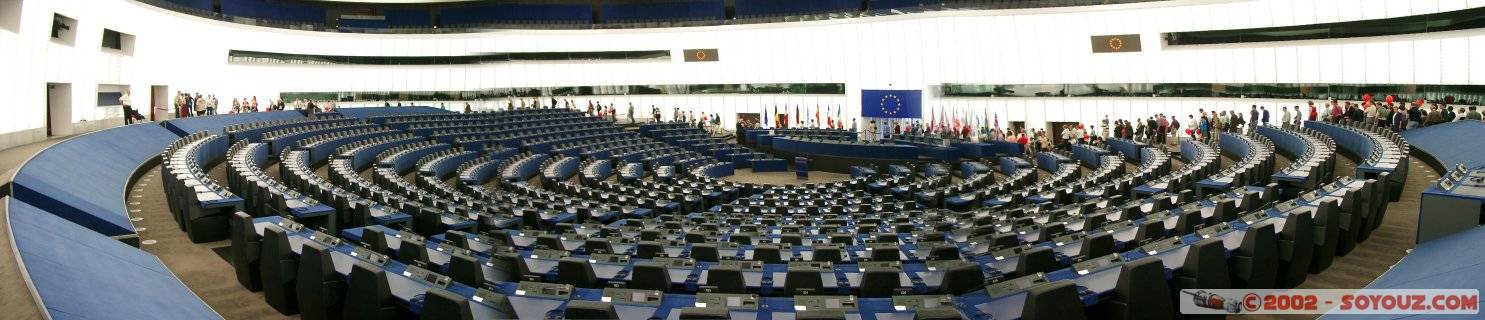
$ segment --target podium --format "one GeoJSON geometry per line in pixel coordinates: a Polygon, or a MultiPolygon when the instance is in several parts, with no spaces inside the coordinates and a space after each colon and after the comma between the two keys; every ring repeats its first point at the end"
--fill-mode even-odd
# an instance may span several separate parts
{"type": "Polygon", "coordinates": [[[808,180],[809,164],[810,159],[803,157],[796,157],[794,162],[795,166],[796,178],[800,180],[808,180]]]}

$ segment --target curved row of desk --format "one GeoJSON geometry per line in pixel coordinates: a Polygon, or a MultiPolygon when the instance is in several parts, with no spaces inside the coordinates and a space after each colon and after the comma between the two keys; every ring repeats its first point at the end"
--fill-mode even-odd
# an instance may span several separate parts
{"type": "Polygon", "coordinates": [[[842,130],[828,129],[744,129],[739,135],[739,140],[745,142],[760,145],[767,146],[771,145],[771,139],[780,136],[787,136],[828,139],[833,140],[846,140],[851,141],[858,140],[858,135],[854,132],[842,130]]]}
{"type": "Polygon", "coordinates": [[[777,150],[791,153],[809,155],[819,155],[848,158],[898,160],[914,160],[918,158],[919,148],[914,146],[884,143],[873,143],[853,141],[798,138],[790,136],[772,138],[772,147],[777,150]]]}
{"type": "Polygon", "coordinates": [[[1269,177],[1273,172],[1276,160],[1272,145],[1267,139],[1257,135],[1244,135],[1231,132],[1222,132],[1219,143],[1223,152],[1239,159],[1237,163],[1215,174],[1197,182],[1202,191],[1213,190],[1219,192],[1241,186],[1263,185],[1268,183],[1269,177]]]}
{"type": "Polygon", "coordinates": [[[913,134],[892,134],[885,137],[882,141],[901,145],[918,147],[920,156],[937,160],[950,161],[958,158],[962,156],[960,148],[953,144],[957,142],[962,144],[963,140],[953,139],[929,135],[913,134]]]}
{"type": "Polygon", "coordinates": [[[1376,179],[1382,173],[1389,173],[1388,188],[1392,192],[1390,196],[1392,201],[1396,201],[1401,197],[1402,187],[1408,178],[1410,144],[1400,135],[1385,128],[1378,127],[1373,124],[1359,124],[1346,121],[1340,124],[1315,121],[1305,121],[1303,127],[1312,129],[1330,137],[1340,149],[1356,157],[1357,161],[1356,178],[1376,179]]]}
{"type": "Polygon", "coordinates": [[[1181,169],[1147,182],[1133,189],[1135,195],[1152,195],[1164,193],[1168,190],[1182,190],[1191,185],[1196,181],[1218,171],[1220,167],[1220,154],[1210,146],[1194,140],[1188,140],[1180,143],[1181,156],[1186,164],[1181,169]]]}
{"type": "Polygon", "coordinates": [[[1335,158],[1335,143],[1332,139],[1311,129],[1286,125],[1281,127],[1263,126],[1254,126],[1254,132],[1266,138],[1274,144],[1278,150],[1288,155],[1292,160],[1289,166],[1273,174],[1272,179],[1278,183],[1284,198],[1289,198],[1304,190],[1312,189],[1323,180],[1334,176],[1335,158]]]}
{"type": "Polygon", "coordinates": [[[1116,137],[1111,137],[1106,139],[1105,140],[1105,146],[1111,151],[1119,154],[1131,161],[1138,161],[1141,155],[1141,149],[1151,146],[1145,143],[1116,137]]]}
{"type": "MultiPolygon", "coordinates": [[[[1273,208],[1261,208],[1271,192],[1258,196],[1250,189],[1230,191],[1205,199],[1167,196],[1135,200],[1036,204],[1013,198],[984,209],[967,212],[935,211],[931,221],[889,215],[853,216],[847,224],[827,228],[867,230],[870,237],[855,236],[844,249],[849,257],[871,257],[846,266],[749,262],[683,264],[670,269],[685,270],[683,283],[702,284],[720,280],[721,275],[737,275],[741,283],[763,286],[788,288],[796,268],[813,270],[821,285],[836,284],[836,292],[864,290],[850,283],[877,283],[867,278],[889,273],[914,294],[883,298],[861,298],[845,295],[752,296],[747,294],[669,293],[632,288],[606,289],[547,281],[567,279],[565,266],[616,264],[603,269],[636,276],[641,264],[676,261],[642,257],[614,260],[587,250],[588,242],[561,255],[535,246],[548,236],[529,237],[514,229],[491,235],[518,239],[514,256],[529,268],[482,286],[457,268],[482,265],[505,253],[476,250],[481,235],[461,236],[457,227],[416,231],[428,238],[396,237],[410,255],[425,264],[407,264],[370,245],[366,227],[328,235],[295,218],[232,216],[233,257],[256,255],[265,266],[294,262],[299,268],[303,286],[274,290],[330,297],[342,291],[343,313],[357,318],[396,314],[402,310],[422,314],[462,313],[476,317],[518,316],[522,318],[577,317],[588,315],[677,318],[683,314],[742,317],[821,317],[972,319],[1034,317],[1061,307],[1109,303],[1099,299],[1110,297],[1136,298],[1120,283],[1168,284],[1167,269],[1173,279],[1235,277],[1255,287],[1296,285],[1306,272],[1324,268],[1346,238],[1355,237],[1359,229],[1339,227],[1333,212],[1347,212],[1364,217],[1373,210],[1370,182],[1345,179],[1273,208]],[[993,283],[946,280],[950,272],[966,264],[997,280],[993,283]],[[1213,257],[1232,256],[1246,271],[1236,273],[1193,270],[1216,270],[1213,257]],[[954,267],[930,265],[944,245],[955,247],[954,267]],[[953,296],[939,295],[934,283],[971,284],[953,296]],[[880,274],[872,262],[896,256],[897,271],[880,274]],[[1017,246],[995,247],[1000,235],[1017,235],[1017,246]],[[938,236],[903,231],[928,227],[938,231],[938,236]],[[1052,257],[1056,251],[1081,262],[1066,262],[1052,257]],[[895,225],[868,224],[874,220],[890,219],[895,225]],[[1281,263],[1263,262],[1265,256],[1277,256],[1281,263]],[[336,280],[350,290],[334,291],[336,280]],[[1309,216],[1322,228],[1308,228],[1309,216]],[[546,281],[527,281],[529,276],[542,276],[546,281]],[[951,229],[962,222],[975,228],[951,229]],[[1108,251],[1099,243],[1110,238],[1108,251]],[[1252,211],[1242,216],[1232,208],[1252,211]],[[866,240],[887,242],[866,246],[866,240]]],[[[233,184],[252,182],[266,192],[252,197],[285,197],[324,186],[306,170],[315,158],[307,149],[273,154],[269,144],[242,143],[227,152],[243,178],[233,184]],[[284,189],[264,179],[264,158],[280,156],[284,189]]],[[[430,173],[450,172],[442,159],[459,157],[469,164],[486,158],[455,152],[409,153],[422,147],[376,151],[387,173],[397,175],[426,167],[430,173]]],[[[572,226],[620,229],[621,238],[640,237],[649,228],[687,230],[694,221],[729,221],[726,215],[702,213],[685,216],[686,222],[648,219],[649,215],[626,215],[620,220],[597,219],[572,226]]],[[[331,160],[333,185],[425,189],[378,171],[379,183],[363,182],[346,157],[331,160]]],[[[1001,162],[1013,172],[1010,184],[977,183],[972,202],[1031,186],[1030,164],[1021,158],[1001,162]]],[[[1031,187],[1071,182],[1078,168],[1065,154],[1038,155],[1038,165],[1054,169],[1054,175],[1031,187]]],[[[925,172],[925,179],[910,178],[882,188],[908,191],[952,187],[945,175],[925,172]]],[[[188,165],[192,156],[216,149],[210,138],[182,139],[177,152],[188,165]]],[[[767,217],[747,214],[748,223],[717,230],[715,238],[733,239],[749,225],[764,224],[767,217]]],[[[696,245],[680,242],[673,257],[693,258],[705,249],[722,249],[722,243],[696,245]]],[[[504,191],[528,196],[555,197],[528,184],[500,183],[504,191]]],[[[560,163],[519,156],[495,166],[505,170],[519,163],[537,162],[536,168],[555,168],[560,163]]],[[[193,318],[216,318],[215,313],[197,314],[186,304],[154,312],[193,318]]],[[[254,283],[281,285],[287,273],[262,272],[254,283]]],[[[759,257],[759,242],[735,247],[736,258],[759,257]]],[[[318,132],[301,139],[336,142],[336,132],[318,132]]],[[[704,175],[693,178],[679,176],[664,183],[708,183],[704,175]]],[[[828,219],[814,218],[799,226],[823,231],[828,219]]],[[[276,308],[292,297],[277,294],[269,300],[276,308]]],[[[1102,155],[1098,166],[1112,168],[1118,161],[1102,155]]],[[[301,312],[329,311],[320,304],[307,304],[301,312]]],[[[118,295],[141,294],[138,288],[119,288],[118,295]]],[[[645,189],[655,191],[654,181],[635,181],[645,189]]],[[[764,193],[753,196],[793,198],[797,195],[764,193]]],[[[563,186],[560,192],[580,194],[576,186],[563,186]]],[[[684,241],[682,233],[653,233],[673,235],[670,241],[684,241]]],[[[624,187],[604,181],[606,191],[624,187]]],[[[810,237],[836,241],[830,233],[810,237]]],[[[1107,177],[1113,172],[1100,169],[1095,176],[1107,177]]],[[[709,165],[690,169],[707,173],[709,165]]],[[[376,140],[397,141],[390,135],[376,140]]]]}
{"type": "MultiPolygon", "coordinates": [[[[1333,225],[1339,203],[1362,203],[1370,197],[1362,194],[1368,184],[1363,181],[1343,180],[1318,192],[1251,215],[1237,216],[1234,211],[1219,209],[1226,203],[1250,208],[1258,198],[1240,198],[1241,204],[1225,198],[1196,200],[1169,213],[1160,212],[1160,203],[1149,203],[1151,214],[1138,217],[1113,213],[1112,220],[1131,219],[1147,221],[1137,225],[1175,224],[1186,236],[1151,242],[1141,248],[1104,259],[1092,259],[1068,268],[1004,282],[999,285],[951,298],[954,305],[974,306],[976,317],[1014,318],[1036,309],[1015,307],[1024,301],[1046,297],[1039,291],[1029,291],[1031,283],[1067,280],[1092,292],[1121,291],[1113,284],[1133,275],[1128,268],[1157,261],[1157,266],[1182,270],[1186,266],[1210,266],[1211,251],[1233,250],[1236,257],[1250,258],[1273,257],[1283,262],[1247,261],[1245,266],[1256,266],[1255,274],[1243,273],[1244,284],[1264,288],[1263,282],[1289,287],[1303,281],[1305,274],[1323,268],[1336,253],[1335,243],[1353,235],[1340,233],[1333,225]],[[1232,222],[1201,227],[1189,218],[1194,215],[1230,218],[1232,222]],[[1318,221],[1320,228],[1310,228],[1311,221],[1318,221]],[[1249,230],[1263,230],[1267,232],[1255,235],[1249,230]],[[1267,247],[1262,243],[1277,243],[1276,247],[1267,247]],[[1262,240],[1265,234],[1273,240],[1262,240]],[[1292,254],[1276,254],[1286,250],[1292,254]]],[[[722,304],[721,313],[744,317],[795,313],[799,309],[824,308],[844,314],[857,314],[864,318],[894,318],[930,308],[935,305],[912,303],[908,309],[876,309],[915,300],[852,297],[848,296],[774,297],[747,298],[747,294],[674,294],[643,290],[603,289],[511,280],[497,283],[496,290],[474,290],[470,297],[490,297],[493,302],[468,306],[478,313],[507,311],[522,318],[549,317],[563,308],[563,302],[604,301],[615,306],[618,317],[649,317],[676,318],[680,313],[698,312],[696,302],[733,300],[737,302],[722,304]],[[620,299],[625,296],[642,298],[620,299]],[[500,304],[509,301],[510,307],[500,304]]],[[[266,230],[277,228],[293,231],[285,235],[290,244],[336,243],[331,258],[343,256],[355,265],[373,262],[416,275],[429,274],[426,269],[401,266],[387,258],[328,237],[298,228],[291,223],[263,220],[254,224],[268,235],[279,238],[279,233],[266,230]],[[371,257],[357,261],[353,256],[371,257]]],[[[561,267],[569,260],[582,260],[585,254],[556,254],[541,250],[516,253],[537,274],[565,274],[561,267]]],[[[665,269],[676,271],[686,279],[683,283],[708,283],[695,275],[711,275],[714,270],[725,270],[736,263],[705,264],[694,260],[653,258],[665,269]]],[[[402,300],[405,292],[414,295],[421,290],[445,289],[456,292],[469,291],[447,278],[435,276],[428,281],[391,279],[400,289],[388,293],[402,300]]],[[[612,277],[639,270],[640,266],[651,265],[643,259],[610,260],[608,255],[585,255],[593,267],[612,277]]],[[[462,254],[444,244],[430,244],[441,240],[434,236],[430,241],[415,241],[425,245],[427,253],[455,251],[450,257],[458,257],[462,254]]],[[[764,265],[758,273],[761,286],[773,279],[774,286],[784,272],[764,265]]],[[[994,269],[1020,269],[1013,260],[984,258],[981,262],[994,269]]],[[[910,279],[924,279],[931,274],[904,263],[902,267],[910,279]]],[[[860,271],[837,270],[830,272],[847,280],[860,271]]],[[[683,246],[675,254],[681,256],[701,246],[683,246]]],[[[1050,253],[1045,248],[1032,247],[1028,254],[1050,253]]],[[[1068,245],[1076,250],[1075,242],[1054,247],[1059,252],[1068,245]]],[[[1126,236],[1124,231],[1111,232],[1117,238],[1126,236]]],[[[356,239],[355,234],[346,232],[346,239],[356,239]]],[[[950,312],[950,319],[964,315],[950,312]]],[[[565,312],[575,312],[569,303],[565,312]]],[[[475,242],[462,243],[473,248],[475,242]]],[[[369,271],[375,266],[360,266],[369,271]]],[[[338,262],[335,272],[342,273],[338,262]]],[[[738,248],[752,252],[749,246],[738,248]]]]}
{"type": "MultiPolygon", "coordinates": [[[[1403,136],[1423,153],[1432,158],[1444,169],[1439,180],[1429,186],[1420,196],[1417,240],[1420,250],[1429,242],[1447,238],[1456,243],[1478,238],[1478,227],[1485,210],[1485,148],[1480,148],[1477,143],[1465,143],[1485,136],[1485,122],[1465,120],[1414,129],[1403,132],[1403,136]],[[1463,231],[1471,236],[1449,236],[1463,231]]],[[[1477,259],[1480,255],[1464,255],[1460,259],[1477,259]]],[[[1421,260],[1408,261],[1415,269],[1421,260]]],[[[1450,279],[1446,276],[1438,279],[1450,279]]]]}
{"type": "MultiPolygon", "coordinates": [[[[256,113],[198,117],[116,127],[69,138],[37,154],[20,166],[12,185],[13,195],[0,201],[7,209],[10,232],[29,288],[51,318],[161,318],[217,319],[222,318],[187,288],[154,256],[129,245],[139,242],[126,208],[127,186],[158,160],[162,162],[163,187],[183,196],[165,199],[173,204],[171,214],[194,241],[225,237],[224,213],[242,207],[242,200],[198,169],[226,156],[230,134],[257,141],[268,137],[300,140],[311,134],[289,135],[285,133],[332,120],[314,120],[294,111],[256,113]]],[[[427,107],[357,109],[354,114],[405,114],[433,112],[427,107]]],[[[336,144],[327,138],[316,145],[336,144]]],[[[324,118],[337,118],[341,114],[329,113],[324,118]]]]}

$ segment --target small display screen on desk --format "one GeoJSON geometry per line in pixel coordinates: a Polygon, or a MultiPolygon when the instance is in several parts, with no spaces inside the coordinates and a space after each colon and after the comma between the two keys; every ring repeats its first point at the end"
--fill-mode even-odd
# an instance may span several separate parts
{"type": "Polygon", "coordinates": [[[1028,289],[1035,285],[1047,282],[1045,274],[1041,273],[1034,274],[990,285],[986,289],[986,293],[992,298],[999,298],[1023,291],[1028,289]]]}
{"type": "Polygon", "coordinates": [[[515,293],[519,295],[543,297],[548,297],[566,299],[575,291],[571,285],[532,282],[520,282],[515,293]]]}
{"type": "Polygon", "coordinates": [[[698,293],[696,296],[696,307],[718,307],[737,308],[756,309],[758,306],[758,298],[756,295],[744,294],[704,293],[698,293]]]}
{"type": "Polygon", "coordinates": [[[423,268],[409,265],[403,275],[417,280],[438,288],[447,288],[451,282],[451,278],[439,274],[423,268]]]}

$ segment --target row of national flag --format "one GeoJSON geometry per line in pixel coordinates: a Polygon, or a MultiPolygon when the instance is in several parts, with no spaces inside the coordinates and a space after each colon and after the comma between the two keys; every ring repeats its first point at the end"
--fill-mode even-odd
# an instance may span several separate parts
{"type": "MultiPolygon", "coordinates": [[[[947,133],[966,136],[973,134],[986,134],[992,129],[1000,129],[999,114],[974,114],[972,111],[960,108],[948,108],[942,107],[929,114],[926,125],[921,120],[889,119],[882,125],[894,124],[910,132],[921,132],[934,134],[947,133]]],[[[829,105],[803,106],[796,104],[791,116],[789,105],[782,106],[775,105],[762,111],[762,125],[767,128],[809,127],[818,128],[847,129],[841,106],[829,105]]]]}
{"type": "Polygon", "coordinates": [[[781,113],[779,106],[775,105],[771,110],[765,107],[765,111],[759,112],[763,115],[762,125],[768,128],[806,127],[840,129],[846,129],[845,121],[842,115],[843,111],[840,106],[827,105],[822,107],[818,104],[812,107],[795,105],[793,116],[789,114],[788,105],[784,106],[781,113]],[[811,118],[810,112],[814,113],[811,118]],[[801,110],[806,110],[802,114],[801,110]]]}

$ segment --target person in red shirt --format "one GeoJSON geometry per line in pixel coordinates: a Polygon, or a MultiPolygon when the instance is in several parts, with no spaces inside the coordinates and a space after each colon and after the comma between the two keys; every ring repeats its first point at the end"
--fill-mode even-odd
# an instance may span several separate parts
{"type": "Polygon", "coordinates": [[[1313,101],[1309,101],[1308,103],[1309,109],[1308,116],[1307,120],[1312,121],[1316,121],[1318,118],[1318,113],[1313,101]]]}
{"type": "Polygon", "coordinates": [[[1032,154],[1028,148],[1029,139],[1027,134],[1023,133],[1017,135],[1017,142],[1028,155],[1032,154]]]}
{"type": "Polygon", "coordinates": [[[1339,120],[1343,118],[1344,112],[1339,102],[1333,100],[1330,114],[1331,118],[1330,121],[1335,122],[1339,122],[1339,120]]]}

